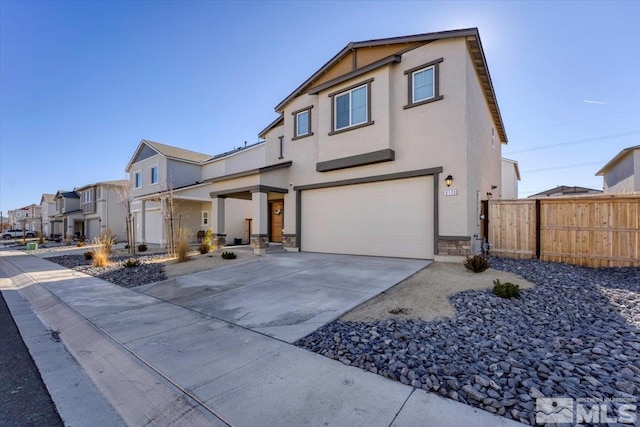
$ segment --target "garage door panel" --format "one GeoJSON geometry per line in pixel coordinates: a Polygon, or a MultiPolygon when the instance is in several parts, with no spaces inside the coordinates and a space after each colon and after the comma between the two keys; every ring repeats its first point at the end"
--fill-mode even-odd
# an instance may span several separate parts
{"type": "Polygon", "coordinates": [[[302,249],[306,251],[418,258],[433,258],[433,177],[428,177],[414,178],[303,191],[302,196],[302,249]]]}

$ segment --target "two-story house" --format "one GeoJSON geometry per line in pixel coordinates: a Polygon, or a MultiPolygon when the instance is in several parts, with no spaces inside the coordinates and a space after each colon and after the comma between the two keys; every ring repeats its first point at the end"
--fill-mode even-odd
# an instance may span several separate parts
{"type": "Polygon", "coordinates": [[[39,222],[41,218],[41,209],[39,205],[31,204],[31,205],[8,211],[8,216],[9,228],[24,230],[36,231],[39,232],[40,228],[39,222]]]}
{"type": "Polygon", "coordinates": [[[50,216],[51,217],[56,214],[56,207],[55,194],[43,193],[41,197],[40,204],[41,219],[42,223],[38,231],[42,230],[42,235],[46,237],[53,234],[53,230],[50,216]]]}
{"type": "MultiPolygon", "coordinates": [[[[173,183],[174,190],[183,185],[206,189],[211,199],[202,198],[202,189],[192,197],[200,210],[211,209],[207,222],[216,235],[230,237],[230,228],[244,223],[254,250],[261,254],[271,243],[281,240],[286,250],[435,259],[466,255],[480,247],[480,205],[490,192],[496,199],[501,197],[501,144],[508,142],[477,28],[350,43],[275,106],[279,116],[259,134],[264,142],[236,153],[224,153],[217,161],[203,154],[181,162],[193,168],[189,180],[173,183]],[[196,178],[198,166],[203,174],[199,183],[186,184],[196,178]]],[[[154,180],[153,164],[163,168],[162,156],[171,161],[175,148],[142,141],[127,168],[137,186],[136,200],[151,199],[147,183],[154,180]]],[[[149,222],[149,207],[139,222],[149,222]]]]}
{"type": "Polygon", "coordinates": [[[141,242],[164,245],[172,228],[175,236],[179,227],[190,230],[193,242],[207,230],[222,229],[226,230],[226,235],[215,236],[218,244],[230,243],[237,239],[248,244],[251,225],[251,205],[245,201],[232,198],[221,200],[228,215],[229,220],[225,227],[212,223],[212,201],[210,194],[212,182],[218,177],[260,167],[264,164],[264,144],[254,144],[217,155],[204,154],[152,141],[142,139],[125,170],[130,176],[131,193],[133,198],[132,207],[136,242],[141,242]]]}
{"type": "Polygon", "coordinates": [[[80,206],[80,196],[74,191],[69,191],[59,190],[55,195],[55,214],[49,217],[52,230],[51,237],[58,238],[63,238],[84,235],[84,220],[80,206]]]}
{"type": "Polygon", "coordinates": [[[80,208],[83,215],[83,236],[87,239],[91,240],[98,237],[105,232],[109,232],[119,240],[123,241],[126,240],[126,210],[121,203],[122,199],[127,197],[129,193],[128,188],[129,184],[129,180],[116,180],[114,181],[107,181],[90,184],[77,188],[74,191],[80,196],[80,208]]]}

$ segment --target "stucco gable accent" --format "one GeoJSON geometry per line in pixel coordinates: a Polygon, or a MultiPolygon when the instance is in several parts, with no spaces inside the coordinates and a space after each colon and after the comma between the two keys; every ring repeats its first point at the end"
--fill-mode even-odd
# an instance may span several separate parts
{"type": "Polygon", "coordinates": [[[326,83],[316,86],[308,91],[308,94],[313,95],[339,84],[374,70],[383,66],[395,63],[401,63],[401,55],[392,55],[388,57],[346,74],[326,82],[326,83]]]}
{"type": "Polygon", "coordinates": [[[265,135],[271,130],[275,128],[284,124],[284,115],[280,113],[280,116],[271,123],[257,135],[261,138],[265,138],[265,135]]]}
{"type": "Polygon", "coordinates": [[[358,155],[332,160],[320,162],[316,164],[316,170],[319,172],[324,172],[355,167],[391,161],[395,160],[395,151],[391,149],[384,149],[376,151],[358,155]]]}

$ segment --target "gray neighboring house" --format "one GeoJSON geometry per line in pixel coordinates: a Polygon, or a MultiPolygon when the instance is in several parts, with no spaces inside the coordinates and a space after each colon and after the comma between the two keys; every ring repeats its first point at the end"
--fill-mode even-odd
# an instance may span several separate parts
{"type": "MultiPolygon", "coordinates": [[[[41,197],[40,204],[40,211],[41,215],[42,227],[41,226],[43,236],[49,236],[53,233],[53,229],[51,221],[51,217],[56,214],[56,209],[55,194],[43,193],[41,197]]],[[[41,231],[39,227],[37,231],[41,231]]]]}
{"type": "Polygon", "coordinates": [[[596,174],[596,176],[603,176],[604,192],[609,194],[630,193],[636,193],[640,192],[640,145],[636,145],[622,150],[602,168],[596,174]]]}
{"type": "Polygon", "coordinates": [[[56,194],[54,198],[56,204],[55,209],[55,214],[50,216],[51,230],[51,237],[65,238],[67,236],[80,235],[84,235],[84,220],[80,206],[80,196],[74,191],[59,190],[56,194]]]}
{"type": "Polygon", "coordinates": [[[538,193],[528,196],[528,198],[558,197],[569,196],[587,195],[596,194],[601,194],[604,192],[601,190],[588,188],[584,187],[576,186],[568,186],[562,185],[551,189],[538,193]]]}
{"type": "Polygon", "coordinates": [[[110,234],[116,236],[117,240],[122,241],[126,240],[126,215],[125,210],[121,207],[120,202],[119,194],[128,194],[127,188],[129,185],[129,180],[116,180],[112,181],[104,181],[86,185],[75,189],[74,191],[80,198],[80,208],[83,220],[82,229],[82,235],[87,239],[91,240],[98,237],[108,230],[110,234]]]}

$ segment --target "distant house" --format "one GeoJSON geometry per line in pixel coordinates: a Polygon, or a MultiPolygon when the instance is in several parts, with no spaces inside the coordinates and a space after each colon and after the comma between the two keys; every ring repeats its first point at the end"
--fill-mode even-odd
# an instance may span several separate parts
{"type": "Polygon", "coordinates": [[[40,207],[41,217],[42,224],[38,231],[42,230],[42,236],[48,236],[53,233],[53,229],[50,216],[51,217],[56,214],[56,209],[55,194],[43,193],[41,197],[40,203],[40,207]]]}
{"type": "Polygon", "coordinates": [[[116,180],[93,183],[74,189],[80,198],[80,207],[83,217],[83,221],[81,235],[90,240],[98,237],[102,234],[108,231],[120,241],[126,240],[126,214],[119,201],[119,194],[129,194],[126,189],[129,185],[129,180],[116,180]]]}
{"type": "Polygon", "coordinates": [[[501,161],[502,176],[501,181],[502,185],[501,194],[502,199],[518,199],[518,184],[521,179],[518,163],[517,161],[502,157],[501,161]]]}
{"type": "Polygon", "coordinates": [[[583,195],[596,194],[600,194],[604,192],[601,190],[594,189],[577,186],[568,186],[562,185],[545,191],[528,196],[528,198],[558,197],[569,196],[583,195]]]}
{"type": "Polygon", "coordinates": [[[596,176],[602,176],[604,183],[604,193],[625,193],[640,192],[640,145],[637,146],[629,147],[622,150],[601,169],[596,174],[596,176]]]}
{"type": "Polygon", "coordinates": [[[28,206],[8,211],[8,216],[9,228],[16,229],[39,231],[40,223],[39,223],[41,214],[40,207],[41,206],[33,204],[28,206]]]}
{"type": "Polygon", "coordinates": [[[68,236],[83,235],[84,231],[84,220],[80,206],[80,196],[74,191],[69,191],[59,190],[56,194],[54,198],[56,204],[55,209],[55,214],[50,216],[51,232],[53,236],[64,238],[68,236]]]}

